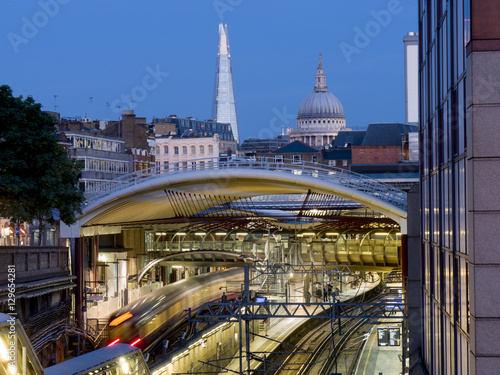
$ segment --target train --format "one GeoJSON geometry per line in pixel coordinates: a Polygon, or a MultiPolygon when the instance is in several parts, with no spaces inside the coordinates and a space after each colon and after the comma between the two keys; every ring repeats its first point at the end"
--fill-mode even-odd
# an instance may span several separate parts
{"type": "Polygon", "coordinates": [[[118,310],[110,315],[108,324],[109,328],[109,336],[108,347],[118,343],[126,343],[140,348],[144,351],[149,350],[157,341],[183,324],[188,314],[186,310],[190,308],[194,312],[200,309],[204,303],[212,302],[229,301],[241,297],[241,293],[244,274],[242,268],[233,268],[222,271],[209,273],[192,277],[167,285],[140,298],[118,310]]]}

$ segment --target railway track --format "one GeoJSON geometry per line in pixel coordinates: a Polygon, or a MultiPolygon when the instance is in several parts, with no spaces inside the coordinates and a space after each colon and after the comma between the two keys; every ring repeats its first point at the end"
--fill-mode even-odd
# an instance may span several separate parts
{"type": "MultiPolygon", "coordinates": [[[[278,368],[270,364],[267,370],[269,374],[282,375],[328,374],[334,370],[340,358],[344,358],[346,364],[348,358],[345,357],[344,348],[349,345],[351,339],[365,333],[369,329],[367,319],[362,319],[353,318],[343,320],[339,326],[337,322],[328,321],[321,324],[306,335],[296,344],[296,348],[283,362],[278,368]]],[[[356,350],[357,355],[349,357],[349,369],[353,368],[361,350],[356,350]]],[[[367,302],[372,302],[378,299],[378,295],[367,302]]]]}

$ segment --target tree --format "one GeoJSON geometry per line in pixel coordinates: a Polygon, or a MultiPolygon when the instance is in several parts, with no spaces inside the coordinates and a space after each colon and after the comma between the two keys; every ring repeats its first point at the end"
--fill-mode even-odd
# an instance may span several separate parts
{"type": "Polygon", "coordinates": [[[23,100],[22,96],[14,98],[10,86],[2,85],[0,89],[0,216],[7,217],[18,223],[38,220],[40,227],[39,245],[41,241],[44,220],[53,225],[60,219],[67,224],[74,224],[76,212],[81,213],[81,207],[84,201],[83,192],[78,189],[77,185],[81,174],[78,162],[70,158],[64,148],[59,144],[55,134],[56,121],[48,114],[41,110],[41,104],[37,103],[30,97],[23,100]]]}

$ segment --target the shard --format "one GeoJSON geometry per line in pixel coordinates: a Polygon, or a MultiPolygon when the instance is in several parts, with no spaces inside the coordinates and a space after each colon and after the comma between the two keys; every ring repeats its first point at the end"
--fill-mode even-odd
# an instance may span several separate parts
{"type": "Polygon", "coordinates": [[[235,140],[239,145],[239,134],[236,111],[232,74],[227,29],[227,25],[219,24],[219,40],[216,67],[216,72],[212,112],[212,118],[219,123],[229,123],[235,140]]]}

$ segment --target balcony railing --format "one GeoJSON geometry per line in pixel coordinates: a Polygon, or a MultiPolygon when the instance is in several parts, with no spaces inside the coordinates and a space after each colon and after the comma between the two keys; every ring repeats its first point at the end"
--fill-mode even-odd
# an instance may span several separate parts
{"type": "Polygon", "coordinates": [[[340,184],[346,187],[366,193],[399,208],[406,210],[406,192],[362,175],[344,169],[332,167],[317,163],[302,161],[296,164],[289,159],[276,161],[274,157],[259,157],[254,160],[218,158],[206,158],[161,165],[123,176],[102,184],[96,188],[85,193],[88,205],[112,193],[136,184],[165,175],[172,175],[186,172],[216,170],[240,169],[268,170],[277,172],[308,176],[340,184]]]}

